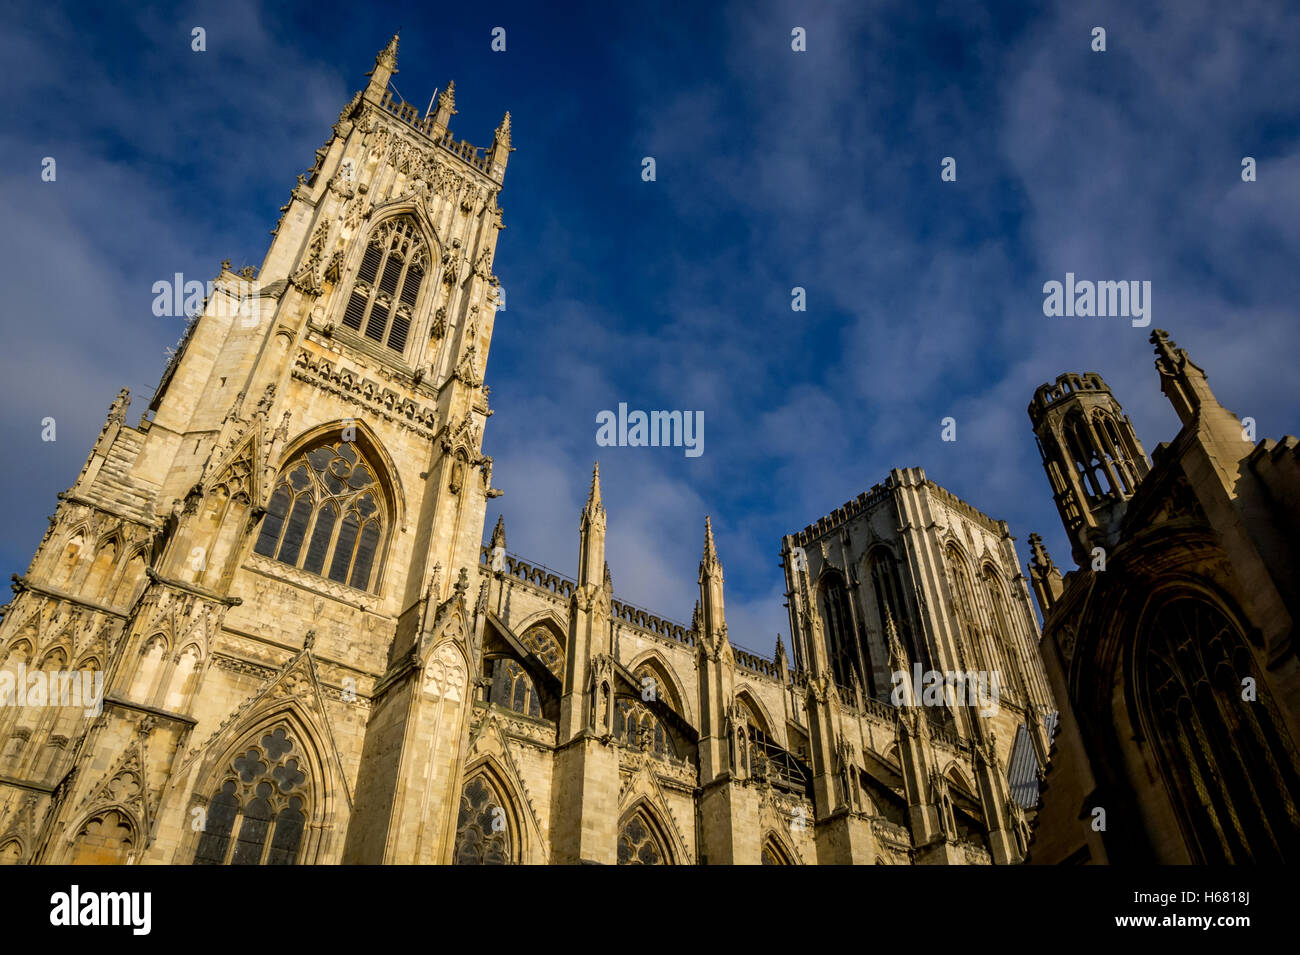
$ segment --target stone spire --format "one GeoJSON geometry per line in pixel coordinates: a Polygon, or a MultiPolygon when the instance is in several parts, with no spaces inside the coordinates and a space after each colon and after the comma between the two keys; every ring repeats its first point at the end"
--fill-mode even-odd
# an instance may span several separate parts
{"type": "Polygon", "coordinates": [[[593,515],[597,512],[603,512],[599,473],[599,463],[595,461],[592,476],[589,486],[589,493],[584,511],[587,515],[593,515]]]}
{"type": "Polygon", "coordinates": [[[490,546],[494,552],[499,548],[504,551],[506,544],[506,538],[504,520],[504,515],[499,515],[490,539],[490,546]]]}
{"type": "Polygon", "coordinates": [[[1063,578],[1043,544],[1041,536],[1036,533],[1031,533],[1028,539],[1031,555],[1029,566],[1029,575],[1032,588],[1041,613],[1045,619],[1050,608],[1060,597],[1064,590],[1063,578]]]}
{"type": "Polygon", "coordinates": [[[703,555],[701,563],[701,574],[708,573],[721,572],[721,567],[717,553],[711,525],[711,518],[706,515],[706,531],[703,555]]]}
{"type": "Polygon", "coordinates": [[[584,732],[593,731],[597,737],[612,732],[612,671],[607,668],[613,661],[612,631],[609,625],[612,591],[612,579],[605,558],[606,517],[601,497],[598,462],[594,467],[588,498],[580,518],[580,545],[577,582],[569,601],[569,638],[565,647],[565,673],[561,700],[558,738],[564,744],[584,732]]]}
{"type": "Polygon", "coordinates": [[[702,634],[707,643],[712,647],[719,638],[725,642],[726,636],[723,590],[723,569],[717,553],[711,526],[711,519],[706,516],[704,549],[699,569],[700,603],[703,627],[702,634]]]}
{"type": "Polygon", "coordinates": [[[604,582],[606,514],[602,501],[599,474],[599,462],[594,465],[588,497],[580,519],[580,541],[579,584],[600,587],[604,582]]]}
{"type": "Polygon", "coordinates": [[[730,744],[727,738],[727,714],[734,696],[734,655],[730,647],[725,619],[723,587],[723,572],[712,533],[711,520],[706,516],[704,548],[699,570],[700,593],[695,624],[698,633],[697,656],[700,723],[699,728],[700,778],[701,786],[711,782],[730,768],[730,744]]]}

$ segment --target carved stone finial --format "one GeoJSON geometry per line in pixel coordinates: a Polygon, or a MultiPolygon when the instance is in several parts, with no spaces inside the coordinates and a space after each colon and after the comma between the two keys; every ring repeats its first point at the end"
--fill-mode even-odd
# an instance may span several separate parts
{"type": "Polygon", "coordinates": [[[446,111],[448,115],[454,115],[458,112],[455,108],[454,81],[449,81],[448,85],[439,96],[437,105],[439,112],[446,111]]]}
{"type": "Polygon", "coordinates": [[[1180,363],[1180,356],[1184,355],[1183,351],[1177,348],[1176,343],[1170,339],[1168,332],[1162,329],[1154,329],[1151,334],[1149,340],[1155,347],[1156,355],[1167,367],[1170,372],[1175,371],[1180,363]]]}
{"type": "Polygon", "coordinates": [[[1046,571],[1053,568],[1054,564],[1042,541],[1041,536],[1036,533],[1030,533],[1028,540],[1030,546],[1032,569],[1046,571]]]}

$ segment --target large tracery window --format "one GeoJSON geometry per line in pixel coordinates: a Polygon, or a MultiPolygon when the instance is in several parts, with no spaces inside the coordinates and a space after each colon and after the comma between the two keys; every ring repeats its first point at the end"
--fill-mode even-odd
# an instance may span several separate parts
{"type": "Polygon", "coordinates": [[[195,865],[291,865],[297,863],[307,819],[308,797],[307,777],[301,766],[301,756],[287,727],[281,726],[267,733],[233,760],[218,790],[209,802],[203,831],[194,858],[195,865]]]}
{"type": "Polygon", "coordinates": [[[1300,815],[1293,795],[1300,792],[1300,771],[1292,742],[1236,625],[1217,607],[1201,597],[1183,596],[1167,602],[1140,630],[1141,639],[1135,650],[1139,706],[1167,775],[1176,812],[1189,835],[1196,861],[1221,864],[1288,862],[1300,859],[1300,815]],[[1257,699],[1243,701],[1243,680],[1254,678],[1257,699]]]}
{"type": "Polygon", "coordinates": [[[382,496],[374,472],[351,442],[341,442],[308,451],[290,464],[272,496],[255,548],[257,553],[361,590],[373,590],[386,522],[382,496]]]}
{"type": "Polygon", "coordinates": [[[627,818],[620,828],[617,847],[617,861],[619,865],[664,865],[672,864],[654,825],[643,810],[638,810],[627,818]]]}
{"type": "Polygon", "coordinates": [[[982,670],[996,669],[985,660],[985,649],[977,621],[974,593],[969,569],[965,559],[956,547],[949,545],[945,551],[952,576],[953,588],[954,611],[962,638],[962,645],[958,647],[962,669],[971,669],[972,659],[982,670]]]}
{"type": "Polygon", "coordinates": [[[903,595],[897,562],[885,548],[877,547],[871,552],[868,562],[871,585],[875,599],[878,618],[887,654],[888,648],[887,620],[892,619],[898,636],[912,663],[920,663],[924,669],[932,669],[926,648],[917,639],[903,595]]]}
{"type": "Polygon", "coordinates": [[[420,231],[414,220],[406,215],[381,222],[371,233],[342,320],[344,326],[397,352],[404,351],[419,294],[428,266],[426,247],[420,231]]]}
{"type": "Polygon", "coordinates": [[[562,681],[563,677],[564,651],[554,633],[546,625],[538,624],[528,629],[521,637],[521,641],[527,649],[540,659],[550,672],[562,681]]]}
{"type": "Polygon", "coordinates": [[[456,865],[505,865],[511,863],[510,838],[503,801],[496,789],[482,772],[465,782],[461,796],[454,859],[456,865]]]}
{"type": "Polygon", "coordinates": [[[1002,580],[991,566],[985,566],[983,580],[991,611],[994,630],[993,637],[1001,660],[1007,661],[1009,672],[1002,677],[1000,682],[1004,689],[1012,689],[1024,703],[1029,703],[1028,676],[1019,647],[1019,640],[1013,629],[1002,580]]]}

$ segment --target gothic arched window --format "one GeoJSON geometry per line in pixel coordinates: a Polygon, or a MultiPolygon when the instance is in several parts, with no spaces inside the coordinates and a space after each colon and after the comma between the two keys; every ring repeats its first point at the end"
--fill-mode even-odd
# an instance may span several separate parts
{"type": "Polygon", "coordinates": [[[538,657],[552,674],[562,681],[563,675],[564,652],[558,639],[549,627],[540,624],[529,628],[522,636],[521,641],[525,647],[538,657]]]}
{"type": "Polygon", "coordinates": [[[1103,452],[1110,461],[1124,493],[1132,494],[1138,477],[1133,471],[1128,455],[1119,435],[1113,418],[1110,414],[1098,411],[1093,417],[1093,427],[1102,445],[1103,452]]]}
{"type": "Polygon", "coordinates": [[[622,865],[662,865],[671,864],[670,858],[658,833],[657,828],[643,810],[639,809],[624,820],[620,827],[617,845],[617,864],[622,865]]]}
{"type": "Polygon", "coordinates": [[[614,720],[614,735],[626,745],[659,756],[676,756],[675,748],[671,738],[660,719],[639,699],[620,695],[616,701],[614,720]]]}
{"type": "Polygon", "coordinates": [[[674,684],[664,674],[657,665],[647,661],[637,666],[633,671],[634,683],[640,692],[642,700],[653,699],[659,700],[680,715],[684,712],[674,684]]]}
{"type": "Polygon", "coordinates": [[[419,294],[428,266],[428,254],[420,229],[409,215],[384,220],[371,231],[342,319],[344,326],[397,352],[404,351],[419,294]]]}
{"type": "Polygon", "coordinates": [[[1082,413],[1076,411],[1067,417],[1064,427],[1064,435],[1068,449],[1074,460],[1074,464],[1090,500],[1110,494],[1112,489],[1100,450],[1096,448],[1089,426],[1082,413]]]}
{"type": "Polygon", "coordinates": [[[959,649],[963,659],[962,669],[970,669],[971,655],[982,669],[991,669],[983,659],[984,655],[977,620],[972,583],[969,569],[964,557],[956,547],[950,545],[945,551],[952,575],[954,610],[963,644],[959,649]]]}
{"type": "Polygon", "coordinates": [[[737,758],[750,776],[758,775],[762,761],[766,758],[766,752],[771,746],[764,721],[756,714],[754,709],[744,697],[737,696],[735,713],[741,734],[739,742],[742,751],[737,753],[737,758]]]}
{"type": "Polygon", "coordinates": [[[291,865],[297,862],[306,825],[309,791],[302,757],[288,728],[280,726],[261,736],[257,743],[246,748],[230,764],[217,791],[209,801],[203,828],[193,861],[197,865],[291,865]]]}
{"type": "Polygon", "coordinates": [[[761,861],[763,865],[790,865],[789,860],[785,853],[773,838],[769,837],[763,844],[761,856],[761,861]]]}
{"type": "Polygon", "coordinates": [[[828,573],[822,580],[819,587],[827,654],[829,658],[835,682],[841,687],[847,689],[851,686],[853,677],[858,671],[856,650],[847,590],[841,576],[837,573],[828,573]]]}
{"type": "Polygon", "coordinates": [[[1001,579],[992,566],[985,566],[984,571],[984,583],[991,610],[996,650],[1002,660],[1009,662],[1009,672],[1001,680],[1001,687],[1014,689],[1025,703],[1029,703],[1028,686],[1029,677],[1017,635],[1013,630],[1004,587],[1001,579]]]}
{"type": "Polygon", "coordinates": [[[925,670],[931,669],[928,654],[916,638],[903,594],[897,564],[893,556],[883,546],[873,549],[868,559],[868,564],[872,589],[875,596],[877,612],[883,638],[887,641],[887,620],[892,618],[898,636],[909,657],[910,663],[920,663],[925,670]]]}
{"type": "Polygon", "coordinates": [[[505,865],[511,862],[510,834],[503,800],[485,774],[480,773],[466,782],[462,790],[453,862],[458,865],[505,865]]]}
{"type": "Polygon", "coordinates": [[[88,819],[77,833],[69,863],[75,865],[117,865],[126,863],[131,856],[136,840],[133,822],[116,809],[109,809],[88,819]]]}
{"type": "Polygon", "coordinates": [[[541,717],[540,703],[536,689],[530,676],[518,662],[512,659],[502,658],[494,662],[490,695],[490,701],[522,714],[537,718],[541,717]]]}
{"type": "Polygon", "coordinates": [[[374,590],[386,522],[382,494],[374,472],[352,442],[340,442],[309,450],[290,463],[274,491],[255,546],[255,552],[360,590],[374,590]]]}
{"type": "Polygon", "coordinates": [[[118,546],[116,540],[111,540],[101,546],[96,554],[90,570],[82,587],[82,593],[90,599],[100,601],[106,596],[106,592],[116,561],[118,546]]]}
{"type": "Polygon", "coordinates": [[[1200,596],[1179,596],[1165,603],[1139,629],[1139,640],[1134,649],[1138,706],[1166,774],[1176,814],[1188,835],[1193,859],[1204,863],[1235,864],[1300,860],[1300,815],[1294,797],[1300,790],[1300,773],[1292,740],[1234,622],[1219,608],[1200,596]],[[1257,698],[1243,700],[1244,679],[1253,678],[1257,698]]]}

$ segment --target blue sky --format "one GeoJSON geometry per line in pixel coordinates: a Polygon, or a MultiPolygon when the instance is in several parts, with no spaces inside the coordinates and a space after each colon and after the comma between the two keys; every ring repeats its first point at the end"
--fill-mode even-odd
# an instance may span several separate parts
{"type": "Polygon", "coordinates": [[[0,570],[23,573],[60,491],[72,484],[118,387],[131,387],[135,423],[181,330],[181,320],[153,316],[151,284],[176,272],[208,279],[222,260],[259,265],[280,207],[394,28],[403,30],[395,89],[423,109],[434,89],[456,80],[456,136],[486,147],[507,108],[515,130],[495,269],[507,290],[487,371],[495,410],[484,439],[504,495],[488,511],[505,514],[510,549],[570,575],[576,567],[577,523],[593,460],[599,456],[609,518],[608,556],[618,596],[682,621],[691,616],[705,513],[711,514],[727,576],[728,618],[735,642],[766,652],[786,630],[778,541],[885,478],[891,467],[923,466],[930,477],[1012,528],[1024,559],[1027,533],[1040,531],[1060,564],[1069,554],[1024,411],[1035,387],[1065,371],[1099,371],[1112,386],[1149,451],[1176,433],[1177,421],[1158,389],[1148,332],[1122,319],[1044,318],[1042,283],[1065,277],[1151,280],[1154,319],[1205,368],[1221,401],[1273,438],[1296,430],[1300,224],[1300,9],[1284,3],[1204,2],[977,5],[890,3],[289,5],[230,2],[176,6],[28,4],[0,36],[8,120],[0,125],[0,268],[5,346],[0,352],[0,497],[5,503],[0,570]],[[595,413],[618,406],[704,411],[705,454],[689,459],[678,449],[596,448],[595,413]],[[1241,182],[1242,156],[1258,160],[1258,182],[1241,182]],[[57,159],[57,182],[40,182],[42,157],[57,159]],[[942,157],[957,159],[957,182],[940,182],[942,157]],[[807,289],[807,312],[791,312],[791,287],[807,289]],[[1107,29],[1107,52],[1091,52],[1092,27],[1107,29]],[[944,416],[957,419],[957,442],[939,440],[944,416]],[[192,27],[207,30],[207,52],[190,51],[192,27]],[[41,419],[57,419],[57,442],[41,442],[41,419]],[[657,182],[641,181],[642,157],[656,158],[657,182]],[[807,30],[807,52],[790,50],[794,26],[807,30]],[[489,48],[495,26],[506,28],[506,53],[489,48]]]}

